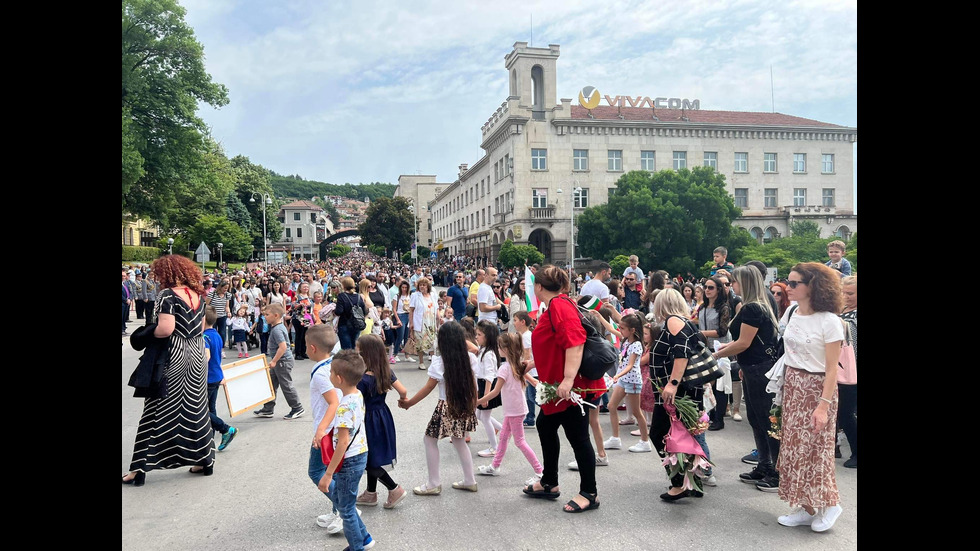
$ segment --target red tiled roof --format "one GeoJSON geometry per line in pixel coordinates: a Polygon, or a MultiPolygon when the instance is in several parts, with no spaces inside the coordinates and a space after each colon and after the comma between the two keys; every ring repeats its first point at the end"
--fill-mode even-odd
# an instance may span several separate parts
{"type": "MultiPolygon", "coordinates": [[[[621,112],[626,121],[652,121],[654,112],[661,122],[682,121],[681,116],[686,116],[691,123],[730,125],[775,126],[797,126],[835,128],[847,128],[843,126],[777,113],[698,110],[658,109],[635,107],[617,107],[600,105],[590,111],[596,120],[616,120],[621,112]]],[[[573,120],[589,119],[589,110],[579,105],[571,105],[571,116],[573,120]]]]}
{"type": "Polygon", "coordinates": [[[318,210],[323,210],[321,207],[309,201],[303,200],[299,200],[282,206],[281,209],[288,209],[295,210],[299,209],[318,210]]]}

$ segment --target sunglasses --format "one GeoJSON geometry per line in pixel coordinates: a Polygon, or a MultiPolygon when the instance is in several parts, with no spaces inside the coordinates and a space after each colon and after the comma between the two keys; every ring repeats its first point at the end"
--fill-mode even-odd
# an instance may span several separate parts
{"type": "Polygon", "coordinates": [[[714,290],[718,288],[715,286],[705,286],[704,289],[707,290],[714,290]]]}
{"type": "Polygon", "coordinates": [[[802,281],[787,280],[787,283],[790,288],[795,289],[798,285],[802,284],[806,285],[806,282],[802,281]]]}
{"type": "Polygon", "coordinates": [[[773,296],[779,297],[783,295],[783,293],[778,291],[773,293],[775,295],[773,296]]]}

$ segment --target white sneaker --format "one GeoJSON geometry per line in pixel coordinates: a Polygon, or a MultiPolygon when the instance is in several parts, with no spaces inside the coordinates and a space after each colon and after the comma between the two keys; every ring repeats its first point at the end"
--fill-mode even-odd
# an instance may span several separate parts
{"type": "Polygon", "coordinates": [[[704,485],[713,487],[717,486],[717,481],[715,475],[714,476],[713,474],[708,477],[702,479],[703,486],[704,485]]]}
{"type": "MultiPolygon", "coordinates": [[[[339,515],[334,515],[332,512],[330,513],[318,516],[316,520],[316,524],[321,527],[326,528],[329,534],[335,534],[343,530],[342,519],[339,515]]],[[[358,508],[356,513],[360,516],[362,514],[362,510],[358,508]]]]}
{"type": "Polygon", "coordinates": [[[826,507],[815,515],[810,528],[815,532],[823,532],[831,528],[842,513],[842,508],[839,504],[834,506],[826,507]]]}
{"type": "Polygon", "coordinates": [[[496,456],[496,449],[492,448],[488,448],[486,449],[478,452],[478,456],[487,458],[496,456]]]}
{"type": "Polygon", "coordinates": [[[482,465],[478,467],[478,472],[477,474],[493,476],[499,476],[501,473],[501,468],[495,468],[491,465],[482,465]]]}
{"type": "Polygon", "coordinates": [[[543,475],[543,473],[535,473],[534,475],[525,481],[525,485],[532,485],[538,482],[539,482],[543,475]]]}
{"type": "Polygon", "coordinates": [[[804,510],[801,506],[793,512],[787,515],[780,516],[776,519],[780,525],[791,527],[807,525],[807,526],[812,525],[817,516],[818,515],[811,515],[804,510]]]}
{"type": "MultiPolygon", "coordinates": [[[[609,466],[608,456],[604,457],[596,456],[595,466],[609,466]]],[[[568,465],[570,470],[579,470],[577,461],[572,460],[568,465]]]]}
{"type": "Polygon", "coordinates": [[[611,437],[605,441],[604,440],[603,447],[606,449],[621,449],[622,445],[621,439],[617,437],[611,437]]]}
{"type": "Polygon", "coordinates": [[[743,419],[739,412],[735,412],[732,416],[732,418],[734,421],[741,422],[743,419]]]}
{"type": "Polygon", "coordinates": [[[628,448],[628,451],[636,453],[652,452],[652,446],[649,440],[645,441],[641,440],[634,445],[628,448]]]}

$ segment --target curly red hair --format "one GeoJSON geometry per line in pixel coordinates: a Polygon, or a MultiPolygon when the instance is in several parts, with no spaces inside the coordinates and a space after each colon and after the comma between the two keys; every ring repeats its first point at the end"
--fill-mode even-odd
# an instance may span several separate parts
{"type": "Polygon", "coordinates": [[[839,272],[821,263],[815,262],[806,262],[795,265],[790,271],[800,274],[802,281],[808,285],[810,296],[810,306],[814,312],[831,312],[836,314],[842,310],[843,304],[843,299],[839,272]]]}
{"type": "Polygon", "coordinates": [[[781,289],[782,293],[779,299],[776,300],[778,307],[779,311],[777,314],[781,317],[782,315],[790,305],[790,301],[787,294],[787,286],[785,283],[776,281],[770,287],[770,292],[773,287],[777,287],[781,289]]]}
{"type": "Polygon", "coordinates": [[[182,283],[200,295],[204,293],[202,282],[203,276],[200,268],[189,259],[180,255],[171,254],[163,256],[154,261],[150,269],[155,275],[161,289],[171,288],[182,283]]]}

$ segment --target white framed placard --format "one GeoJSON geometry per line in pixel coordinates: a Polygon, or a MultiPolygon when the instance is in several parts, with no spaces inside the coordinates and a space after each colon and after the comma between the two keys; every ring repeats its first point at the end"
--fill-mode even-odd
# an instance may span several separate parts
{"type": "Polygon", "coordinates": [[[252,408],[274,400],[275,395],[265,354],[260,354],[253,357],[240,360],[222,366],[224,374],[224,391],[230,415],[234,417],[252,408]]]}

